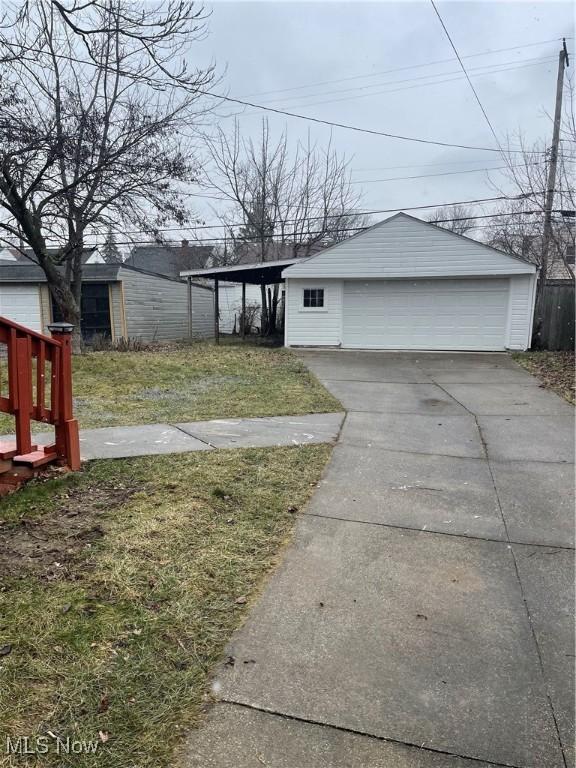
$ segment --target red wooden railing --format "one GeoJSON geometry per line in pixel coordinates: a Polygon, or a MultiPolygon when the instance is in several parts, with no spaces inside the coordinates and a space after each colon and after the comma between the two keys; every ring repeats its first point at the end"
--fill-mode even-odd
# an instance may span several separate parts
{"type": "MultiPolygon", "coordinates": [[[[4,352],[4,358],[7,363],[7,381],[0,379],[0,411],[13,414],[15,419],[15,442],[0,442],[0,459],[11,459],[14,463],[36,467],[55,461],[66,464],[73,470],[80,469],[80,459],[78,425],[73,416],[71,350],[71,332],[73,327],[64,323],[56,323],[50,326],[52,337],[38,333],[0,316],[0,353],[4,352]],[[32,421],[54,424],[55,430],[55,440],[53,444],[39,447],[32,442],[32,421]]],[[[6,364],[0,361],[0,368],[5,368],[6,364]]]]}

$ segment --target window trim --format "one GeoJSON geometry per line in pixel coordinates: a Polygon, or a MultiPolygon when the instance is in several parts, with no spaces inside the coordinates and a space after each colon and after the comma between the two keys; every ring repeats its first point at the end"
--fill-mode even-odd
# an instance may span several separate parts
{"type": "Polygon", "coordinates": [[[301,289],[301,294],[299,311],[307,313],[323,313],[328,311],[326,304],[326,291],[324,286],[306,286],[301,289]],[[304,305],[304,294],[308,290],[322,291],[322,300],[323,302],[322,306],[310,307],[304,305]]]}

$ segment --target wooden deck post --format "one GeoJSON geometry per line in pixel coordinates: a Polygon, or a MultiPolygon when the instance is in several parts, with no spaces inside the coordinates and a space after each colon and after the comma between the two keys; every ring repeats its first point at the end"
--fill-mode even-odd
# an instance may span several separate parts
{"type": "Polygon", "coordinates": [[[218,345],[220,342],[219,317],[219,283],[218,279],[214,279],[214,331],[215,343],[218,345]]]}
{"type": "Polygon", "coordinates": [[[18,399],[18,408],[16,412],[16,447],[19,455],[30,453],[33,449],[31,437],[31,417],[33,405],[32,384],[32,357],[31,342],[29,337],[16,337],[16,368],[18,399]]]}
{"type": "Polygon", "coordinates": [[[246,284],[244,281],[242,284],[242,299],[241,322],[241,338],[243,339],[245,338],[246,316],[246,284]]]}
{"type": "Polygon", "coordinates": [[[59,360],[58,391],[51,396],[59,399],[59,417],[55,426],[56,448],[60,457],[65,459],[70,469],[75,471],[80,469],[81,464],[80,459],[79,436],[78,423],[73,417],[72,364],[72,334],[74,326],[67,323],[54,323],[48,327],[53,337],[59,341],[61,346],[59,360]]]}

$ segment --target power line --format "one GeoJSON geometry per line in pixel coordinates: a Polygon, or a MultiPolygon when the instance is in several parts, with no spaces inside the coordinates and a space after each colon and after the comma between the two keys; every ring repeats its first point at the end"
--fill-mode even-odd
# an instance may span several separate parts
{"type": "MultiPolygon", "coordinates": [[[[501,150],[493,147],[474,146],[420,138],[385,132],[313,117],[277,108],[270,107],[239,99],[214,93],[210,91],[197,90],[198,92],[228,102],[239,104],[257,109],[311,122],[361,133],[429,145],[478,151],[495,152],[501,152],[501,150]]],[[[528,154],[546,154],[541,151],[530,151],[509,149],[509,153],[528,154]]]]}
{"type": "Polygon", "coordinates": [[[434,1],[435,0],[430,0],[432,6],[440,22],[445,33],[465,75],[471,89],[489,127],[500,151],[502,152],[502,150],[499,139],[485,109],[471,80],[469,75],[457,49],[438,9],[434,1]]]}
{"type": "MultiPolygon", "coordinates": [[[[465,78],[459,71],[447,72],[421,76],[417,77],[359,86],[352,88],[335,90],[309,94],[301,94],[280,99],[273,99],[265,101],[265,105],[277,103],[285,104],[286,100],[291,101],[295,99],[312,99],[318,96],[323,96],[332,94],[351,93],[351,95],[319,101],[308,101],[295,105],[289,105],[293,107],[314,106],[380,95],[402,92],[409,90],[459,81],[465,78]],[[383,90],[372,90],[367,93],[357,93],[357,91],[377,88],[383,86],[390,86],[427,80],[430,82],[419,82],[415,85],[407,85],[397,88],[387,88],[383,90]],[[450,75],[458,75],[455,77],[445,77],[450,75]]],[[[518,63],[511,62],[480,67],[471,70],[477,78],[549,63],[555,60],[556,56],[548,56],[525,60],[518,63]]]]}
{"type": "MultiPolygon", "coordinates": [[[[519,165],[508,165],[489,168],[482,168],[444,172],[438,173],[414,175],[409,176],[391,177],[380,179],[373,179],[353,180],[351,183],[357,184],[386,182],[400,180],[406,180],[437,177],[484,172],[521,168],[527,168],[524,163],[519,165]]],[[[546,164],[543,162],[536,162],[527,164],[531,166],[546,164]]]]}
{"type": "MultiPolygon", "coordinates": [[[[192,92],[214,98],[218,100],[250,107],[256,109],[310,122],[360,133],[427,145],[487,152],[500,152],[501,150],[490,147],[476,146],[422,138],[393,133],[322,119],[245,100],[219,94],[200,88],[194,88],[192,92]]],[[[65,59],[80,64],[100,68],[97,63],[87,60],[83,60],[61,54],[53,54],[55,57],[65,59]]],[[[543,152],[510,149],[509,153],[532,154],[543,154],[543,152]]],[[[21,44],[17,44],[21,49],[38,53],[48,53],[43,50],[25,46],[21,44]]],[[[135,77],[136,73],[125,72],[119,71],[122,76],[135,77]]],[[[106,67],[102,68],[115,72],[116,70],[106,67]]]]}
{"type": "MultiPolygon", "coordinates": [[[[509,212],[485,214],[460,217],[453,217],[436,221],[433,223],[439,223],[499,218],[503,217],[514,216],[541,215],[542,211],[539,209],[519,212],[509,212]]],[[[116,241],[116,245],[154,245],[159,246],[164,245],[156,240],[126,240],[124,241],[116,241]]],[[[227,239],[224,235],[219,237],[199,238],[193,240],[192,244],[196,244],[201,245],[205,243],[220,243],[227,239]]],[[[342,228],[337,231],[341,232],[358,232],[370,228],[371,225],[367,227],[354,227],[342,228]]],[[[260,235],[241,237],[242,241],[261,241],[260,235]]],[[[316,230],[305,233],[308,235],[315,235],[328,234],[323,230],[316,230]]],[[[85,242],[83,247],[100,247],[102,243],[85,242]]],[[[268,242],[284,242],[279,240],[275,240],[273,235],[268,242]]],[[[554,213],[560,213],[560,209],[554,211],[554,213]]]]}
{"type": "MultiPolygon", "coordinates": [[[[452,166],[467,165],[475,165],[486,162],[499,162],[498,158],[488,160],[484,159],[464,161],[466,160],[454,161],[447,161],[432,163],[419,163],[408,165],[404,165],[355,168],[350,169],[352,173],[369,172],[376,172],[402,169],[452,166]]],[[[534,165],[546,164],[547,160],[534,161],[534,165]]],[[[563,162],[568,162],[575,163],[576,159],[570,159],[565,156],[563,162]]],[[[525,167],[525,163],[514,167],[525,167]]],[[[484,170],[495,170],[495,168],[487,168],[484,170]]]]}
{"type": "MultiPolygon", "coordinates": [[[[457,75],[459,76],[410,85],[397,88],[388,88],[384,90],[376,91],[372,91],[368,93],[358,93],[338,98],[325,99],[320,101],[311,101],[290,105],[292,109],[344,102],[381,95],[385,95],[399,93],[404,93],[410,90],[460,81],[464,79],[463,75],[457,75]]],[[[548,57],[537,62],[517,66],[505,67],[501,69],[493,69],[489,71],[475,73],[475,76],[480,77],[531,67],[543,64],[549,65],[556,57],[548,57]]],[[[239,111],[225,117],[246,117],[257,114],[255,111],[239,111]]],[[[301,98],[313,98],[313,93],[308,96],[304,95],[301,98]]],[[[395,84],[391,80],[390,85],[395,84]]],[[[266,103],[274,103],[274,101],[266,103]]]]}
{"type": "MultiPolygon", "coordinates": [[[[397,72],[405,71],[448,63],[456,60],[455,56],[450,58],[385,70],[374,73],[369,73],[362,75],[356,75],[330,80],[294,86],[287,88],[247,94],[244,98],[249,98],[274,94],[290,92],[323,85],[329,85],[341,82],[345,82],[390,74],[397,72]]],[[[465,59],[494,55],[499,53],[522,49],[550,43],[557,42],[563,38],[555,38],[516,46],[503,48],[468,55],[461,57],[465,59]]]]}
{"type": "MultiPolygon", "coordinates": [[[[435,220],[435,224],[498,218],[512,216],[541,215],[541,210],[536,210],[524,211],[520,213],[514,212],[510,212],[498,213],[441,219],[435,220]]],[[[191,244],[216,243],[223,242],[226,238],[222,236],[219,237],[195,239],[191,244]]],[[[155,241],[117,241],[117,245],[163,245],[155,241]]],[[[359,232],[370,228],[372,225],[362,227],[354,227],[342,228],[337,231],[341,232],[359,232]]],[[[261,241],[261,236],[259,235],[241,237],[242,241],[261,241]]],[[[325,230],[318,230],[305,233],[308,235],[317,235],[326,234],[325,230]]],[[[269,242],[293,244],[288,241],[275,240],[273,235],[269,242]]],[[[91,247],[101,245],[96,243],[87,243],[84,247],[91,247]]],[[[560,213],[560,209],[554,211],[554,213],[560,213]]]]}
{"type": "MultiPolygon", "coordinates": [[[[447,208],[462,205],[480,205],[487,202],[508,201],[517,201],[535,196],[535,192],[527,195],[511,196],[496,196],[496,197],[457,201],[453,202],[421,205],[417,206],[406,206],[390,209],[355,209],[341,216],[360,215],[370,215],[408,211],[427,210],[437,208],[447,208]]],[[[237,227],[244,226],[246,222],[232,222],[206,225],[183,226],[157,229],[157,233],[174,232],[188,232],[208,229],[237,227]]],[[[325,219],[325,214],[318,216],[309,216],[296,219],[285,219],[282,223],[287,224],[308,221],[316,221],[325,219]]],[[[124,231],[124,234],[145,234],[144,230],[124,231]]]]}

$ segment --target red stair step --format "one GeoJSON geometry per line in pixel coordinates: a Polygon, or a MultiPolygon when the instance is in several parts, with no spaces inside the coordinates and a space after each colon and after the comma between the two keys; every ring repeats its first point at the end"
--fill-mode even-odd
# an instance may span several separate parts
{"type": "Polygon", "coordinates": [[[10,459],[18,453],[17,448],[15,442],[2,441],[0,444],[0,459],[5,460],[10,459]]]}
{"type": "Polygon", "coordinates": [[[13,487],[19,487],[25,481],[34,477],[34,469],[28,466],[23,465],[21,466],[12,466],[10,470],[3,472],[0,476],[0,484],[13,487]]]}
{"type": "Polygon", "coordinates": [[[12,461],[16,464],[23,464],[32,467],[38,467],[49,463],[56,460],[58,458],[56,453],[50,453],[46,452],[42,449],[34,450],[26,454],[14,456],[12,461]]]}
{"type": "MultiPolygon", "coordinates": [[[[18,450],[15,442],[11,441],[0,441],[0,460],[12,459],[17,456],[18,450]]],[[[31,449],[33,452],[37,450],[37,445],[32,445],[31,449]]]]}

